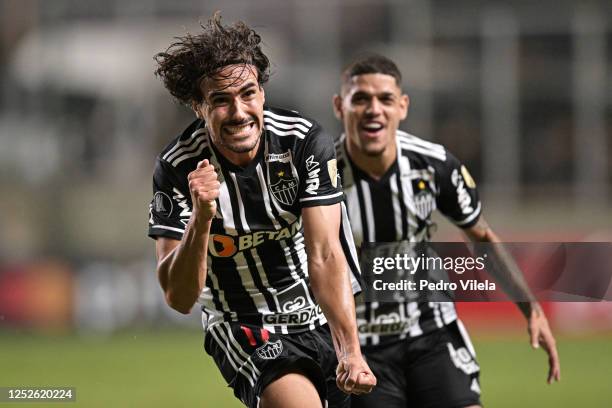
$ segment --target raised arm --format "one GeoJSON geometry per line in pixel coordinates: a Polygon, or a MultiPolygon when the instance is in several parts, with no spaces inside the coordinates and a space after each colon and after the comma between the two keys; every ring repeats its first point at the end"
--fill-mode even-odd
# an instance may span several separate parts
{"type": "Polygon", "coordinates": [[[474,242],[494,243],[487,252],[491,263],[497,266],[489,271],[507,293],[513,294],[519,299],[528,301],[517,301],[517,305],[527,320],[531,346],[537,349],[541,344],[549,356],[549,371],[547,381],[550,385],[554,381],[560,381],[560,364],[555,339],[549,326],[546,316],[530,290],[521,271],[508,251],[501,245],[501,241],[482,216],[476,224],[463,230],[469,239],[474,242]]]}
{"type": "Polygon", "coordinates": [[[205,284],[207,268],[207,254],[209,233],[212,219],[216,212],[216,199],[219,194],[219,184],[215,170],[208,160],[204,160],[188,175],[190,193],[193,205],[193,210],[181,241],[167,238],[158,238],[156,242],[157,266],[158,279],[164,292],[166,301],[170,307],[182,313],[187,314],[196,302],[205,284]]]}
{"type": "Polygon", "coordinates": [[[339,363],[337,371],[337,383],[339,388],[346,393],[362,394],[370,392],[376,384],[376,379],[363,358],[361,352],[357,334],[354,299],[345,257],[339,240],[340,222],[340,203],[335,205],[310,207],[302,209],[310,281],[314,294],[328,321],[339,363]]]}

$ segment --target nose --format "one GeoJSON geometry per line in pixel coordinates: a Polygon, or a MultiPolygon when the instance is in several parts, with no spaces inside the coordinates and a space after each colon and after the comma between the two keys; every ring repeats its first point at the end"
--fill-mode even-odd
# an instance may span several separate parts
{"type": "Polygon", "coordinates": [[[365,113],[369,115],[370,116],[377,116],[381,114],[382,112],[382,105],[380,101],[377,97],[372,97],[374,98],[371,98],[366,111],[365,113]]]}
{"type": "Polygon", "coordinates": [[[246,120],[248,117],[247,113],[246,115],[245,107],[242,100],[239,98],[234,98],[232,105],[231,103],[230,115],[233,121],[237,121],[238,122],[246,120]]]}

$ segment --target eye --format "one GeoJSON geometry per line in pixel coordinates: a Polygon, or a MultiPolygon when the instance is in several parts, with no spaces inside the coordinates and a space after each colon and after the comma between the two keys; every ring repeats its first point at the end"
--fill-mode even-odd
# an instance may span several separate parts
{"type": "Polygon", "coordinates": [[[227,105],[229,102],[229,98],[222,96],[218,96],[220,97],[213,97],[211,100],[211,102],[212,106],[216,107],[223,106],[227,105]]]}
{"type": "Polygon", "coordinates": [[[389,105],[394,103],[395,99],[393,96],[389,95],[387,96],[382,96],[380,99],[381,102],[386,105],[389,105]]]}
{"type": "Polygon", "coordinates": [[[356,94],[351,98],[352,103],[357,104],[363,104],[368,102],[369,98],[367,95],[363,94],[356,94]]]}
{"type": "Polygon", "coordinates": [[[254,89],[248,89],[250,90],[246,90],[243,94],[243,98],[248,99],[250,99],[255,96],[256,92],[254,89]]]}

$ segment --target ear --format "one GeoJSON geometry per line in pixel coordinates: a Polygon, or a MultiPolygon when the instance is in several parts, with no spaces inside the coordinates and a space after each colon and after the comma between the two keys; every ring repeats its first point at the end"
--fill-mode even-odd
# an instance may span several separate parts
{"type": "Polygon", "coordinates": [[[263,104],[265,104],[265,88],[264,90],[263,86],[259,85],[260,89],[262,94],[263,104]]]}
{"type": "Polygon", "coordinates": [[[406,119],[410,102],[409,98],[407,94],[402,94],[400,98],[401,119],[402,120],[406,119]]]}
{"type": "Polygon", "coordinates": [[[341,121],[343,120],[342,102],[342,98],[339,94],[335,94],[332,101],[333,105],[334,113],[337,119],[341,121]]]}
{"type": "Polygon", "coordinates": [[[200,119],[204,119],[200,109],[201,105],[202,104],[198,104],[196,101],[192,101],[191,104],[191,108],[194,112],[197,118],[200,119]]]}

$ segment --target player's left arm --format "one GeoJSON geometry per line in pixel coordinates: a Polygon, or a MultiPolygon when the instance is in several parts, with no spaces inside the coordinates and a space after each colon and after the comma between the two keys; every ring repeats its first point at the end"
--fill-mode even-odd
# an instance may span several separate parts
{"type": "Polygon", "coordinates": [[[347,267],[347,262],[339,239],[341,216],[340,203],[331,205],[307,207],[302,209],[305,242],[308,258],[308,265],[311,287],[316,299],[328,321],[338,359],[337,380],[338,388],[347,393],[361,394],[370,392],[376,384],[376,379],[361,354],[356,325],[354,297],[347,267]]]}
{"type": "Polygon", "coordinates": [[[475,225],[463,229],[466,236],[473,242],[493,243],[487,251],[489,262],[496,266],[489,270],[506,292],[514,294],[518,299],[525,300],[516,303],[519,308],[526,318],[528,323],[528,330],[532,347],[537,348],[540,344],[548,354],[549,362],[548,384],[560,380],[560,363],[555,340],[544,312],[529,288],[520,269],[511,256],[501,243],[500,239],[481,215],[475,225]]]}

